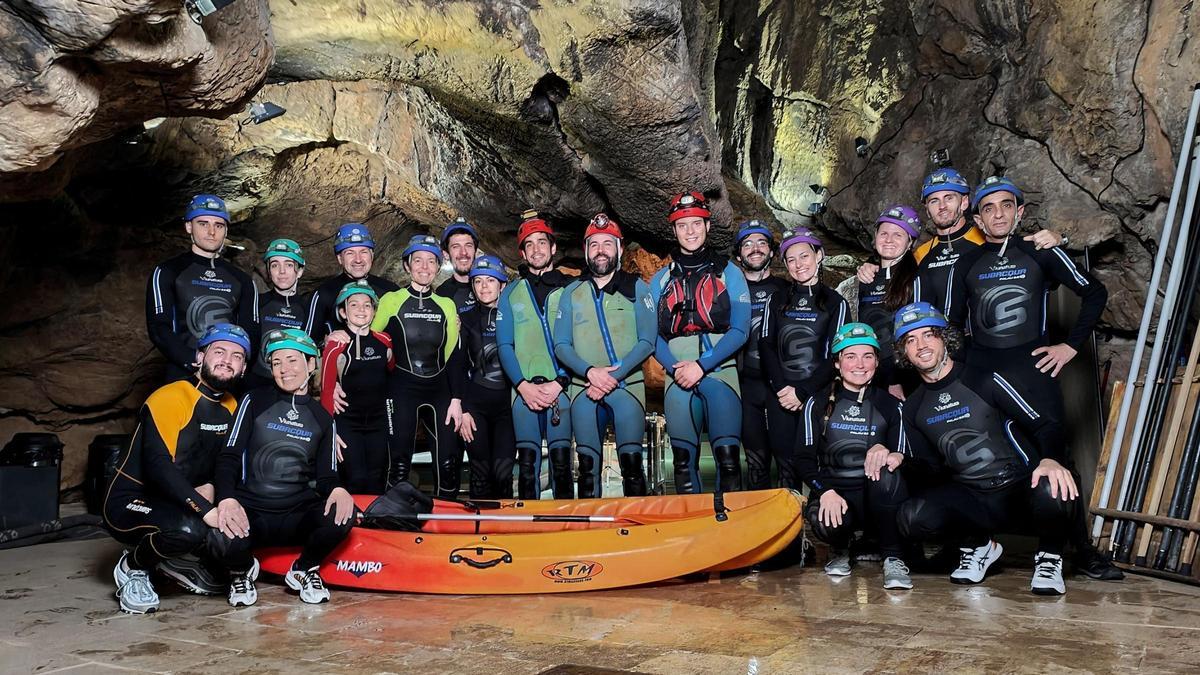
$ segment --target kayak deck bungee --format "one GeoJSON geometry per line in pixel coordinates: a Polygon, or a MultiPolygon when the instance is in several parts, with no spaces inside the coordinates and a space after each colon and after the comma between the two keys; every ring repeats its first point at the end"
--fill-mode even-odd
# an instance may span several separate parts
{"type": "MultiPolygon", "coordinates": [[[[732,569],[761,561],[786,547],[802,528],[802,497],[787,489],[725,494],[726,519],[719,522],[714,513],[712,495],[685,495],[607,499],[486,502],[475,504],[434,500],[433,515],[613,516],[617,522],[428,521],[416,532],[356,527],[321,567],[322,578],[330,585],[377,590],[458,594],[513,594],[582,591],[648,584],[697,572],[732,569]]],[[[258,551],[263,571],[284,574],[297,555],[297,548],[258,551]]],[[[360,509],[368,506],[375,497],[355,496],[360,509]]]]}

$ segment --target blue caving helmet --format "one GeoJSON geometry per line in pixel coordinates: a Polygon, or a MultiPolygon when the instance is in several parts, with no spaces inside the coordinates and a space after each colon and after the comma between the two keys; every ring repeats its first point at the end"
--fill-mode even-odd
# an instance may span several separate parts
{"type": "Polygon", "coordinates": [[[205,332],[197,342],[197,349],[203,349],[217,341],[226,341],[235,343],[243,349],[244,353],[248,356],[251,350],[250,338],[246,331],[239,326],[229,323],[217,323],[207,328],[205,332]]]}
{"type": "Polygon", "coordinates": [[[509,280],[502,261],[497,257],[492,255],[480,255],[474,262],[468,275],[471,280],[480,276],[488,276],[496,279],[502,283],[506,283],[509,280]]]}
{"type": "Polygon", "coordinates": [[[268,357],[275,352],[284,349],[294,349],[304,354],[315,357],[319,356],[319,352],[312,338],[302,330],[292,328],[273,330],[265,336],[264,353],[268,357]]]}
{"type": "Polygon", "coordinates": [[[931,304],[926,302],[915,302],[898,309],[894,317],[894,342],[899,343],[906,334],[914,330],[925,327],[945,328],[949,325],[945,316],[931,304]]]}
{"type": "Polygon", "coordinates": [[[440,265],[442,261],[443,251],[437,239],[430,235],[414,235],[410,239],[408,244],[402,254],[402,259],[407,260],[411,254],[420,251],[426,251],[432,253],[436,258],[440,265]]]}
{"type": "Polygon", "coordinates": [[[921,193],[921,199],[923,203],[933,193],[941,191],[950,191],[965,195],[970,195],[970,189],[966,180],[955,168],[946,167],[937,170],[928,175],[924,180],[921,193]]]}
{"type": "Polygon", "coordinates": [[[735,240],[735,249],[740,247],[743,241],[750,236],[757,234],[765,236],[769,244],[774,247],[775,241],[772,233],[768,226],[765,222],[758,220],[749,220],[740,224],[735,240]]]}
{"type": "Polygon", "coordinates": [[[221,198],[215,195],[207,194],[201,194],[193,197],[184,218],[186,222],[200,216],[213,216],[221,218],[228,224],[231,221],[226,204],[221,198]]]}
{"type": "Polygon", "coordinates": [[[1009,178],[1002,176],[990,176],[983,181],[976,189],[972,202],[976,207],[982,199],[996,192],[1008,192],[1014,195],[1018,206],[1023,205],[1025,200],[1022,192],[1018,186],[1009,178]]]}
{"type": "Polygon", "coordinates": [[[336,255],[349,248],[362,246],[370,249],[374,249],[375,243],[371,237],[366,226],[360,223],[347,223],[338,228],[334,241],[334,251],[336,255]]]}
{"type": "Polygon", "coordinates": [[[479,238],[478,233],[472,225],[466,221],[466,219],[460,216],[444,228],[441,237],[441,245],[444,249],[447,246],[449,238],[454,234],[463,233],[470,235],[478,246],[479,238]]]}

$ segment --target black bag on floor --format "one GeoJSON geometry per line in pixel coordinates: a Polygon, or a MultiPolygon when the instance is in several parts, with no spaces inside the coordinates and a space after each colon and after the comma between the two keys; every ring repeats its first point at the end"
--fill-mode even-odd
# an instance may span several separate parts
{"type": "Polygon", "coordinates": [[[365,511],[359,526],[376,529],[411,531],[421,531],[424,523],[417,519],[416,515],[432,513],[434,500],[406,481],[402,481],[372,502],[365,511]]]}

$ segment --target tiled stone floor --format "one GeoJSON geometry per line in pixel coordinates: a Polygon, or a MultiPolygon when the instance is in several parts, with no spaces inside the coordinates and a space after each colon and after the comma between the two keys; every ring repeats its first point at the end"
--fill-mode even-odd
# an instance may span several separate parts
{"type": "Polygon", "coordinates": [[[1065,598],[1039,598],[1027,593],[1028,571],[1018,560],[980,587],[956,587],[941,576],[917,575],[913,592],[882,591],[877,564],[859,566],[853,576],[834,584],[817,568],[790,568],[636,589],[561,595],[497,597],[388,595],[334,590],[332,604],[306,607],[272,580],[260,581],[259,605],[234,611],[221,599],[186,595],[161,582],[162,611],[148,616],[121,615],[112,596],[111,570],[120,546],[104,539],[0,550],[0,668],[3,673],[95,672],[260,673],[596,673],[620,671],[659,673],[948,672],[1200,672],[1200,589],[1137,576],[1113,584],[1072,578],[1065,598]]]}

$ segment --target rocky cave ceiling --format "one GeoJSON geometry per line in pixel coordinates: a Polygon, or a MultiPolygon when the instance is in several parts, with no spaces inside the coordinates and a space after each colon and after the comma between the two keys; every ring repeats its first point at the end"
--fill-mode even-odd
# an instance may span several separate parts
{"type": "Polygon", "coordinates": [[[1099,274],[1112,293],[1104,323],[1125,338],[1138,321],[1192,86],[1200,77],[1190,2],[779,0],[504,0],[241,0],[196,25],[176,0],[0,0],[0,287],[0,431],[51,429],[77,445],[104,431],[120,430],[159,376],[159,363],[145,336],[142,297],[153,264],[186,246],[178,215],[189,195],[206,190],[226,196],[236,216],[231,238],[246,249],[231,256],[248,269],[271,237],[287,234],[311,246],[307,281],[332,272],[327,238],[341,221],[367,221],[382,242],[381,263],[395,273],[397,247],[413,232],[434,231],[460,213],[482,227],[488,249],[516,262],[510,239],[522,209],[536,207],[567,232],[563,247],[570,254],[586,219],[598,210],[610,211],[643,246],[646,266],[664,251],[664,204],[668,194],[691,187],[716,198],[717,240],[727,241],[733,221],[752,216],[793,223],[812,201],[811,184],[828,186],[831,198],[819,225],[839,250],[859,255],[874,216],[892,201],[914,201],[932,149],[944,148],[971,180],[1003,170],[1029,189],[1028,225],[1053,227],[1092,247],[1099,274]],[[289,112],[262,125],[244,124],[249,101],[275,101],[289,112]],[[865,157],[854,152],[859,136],[870,142],[865,157]]]}

